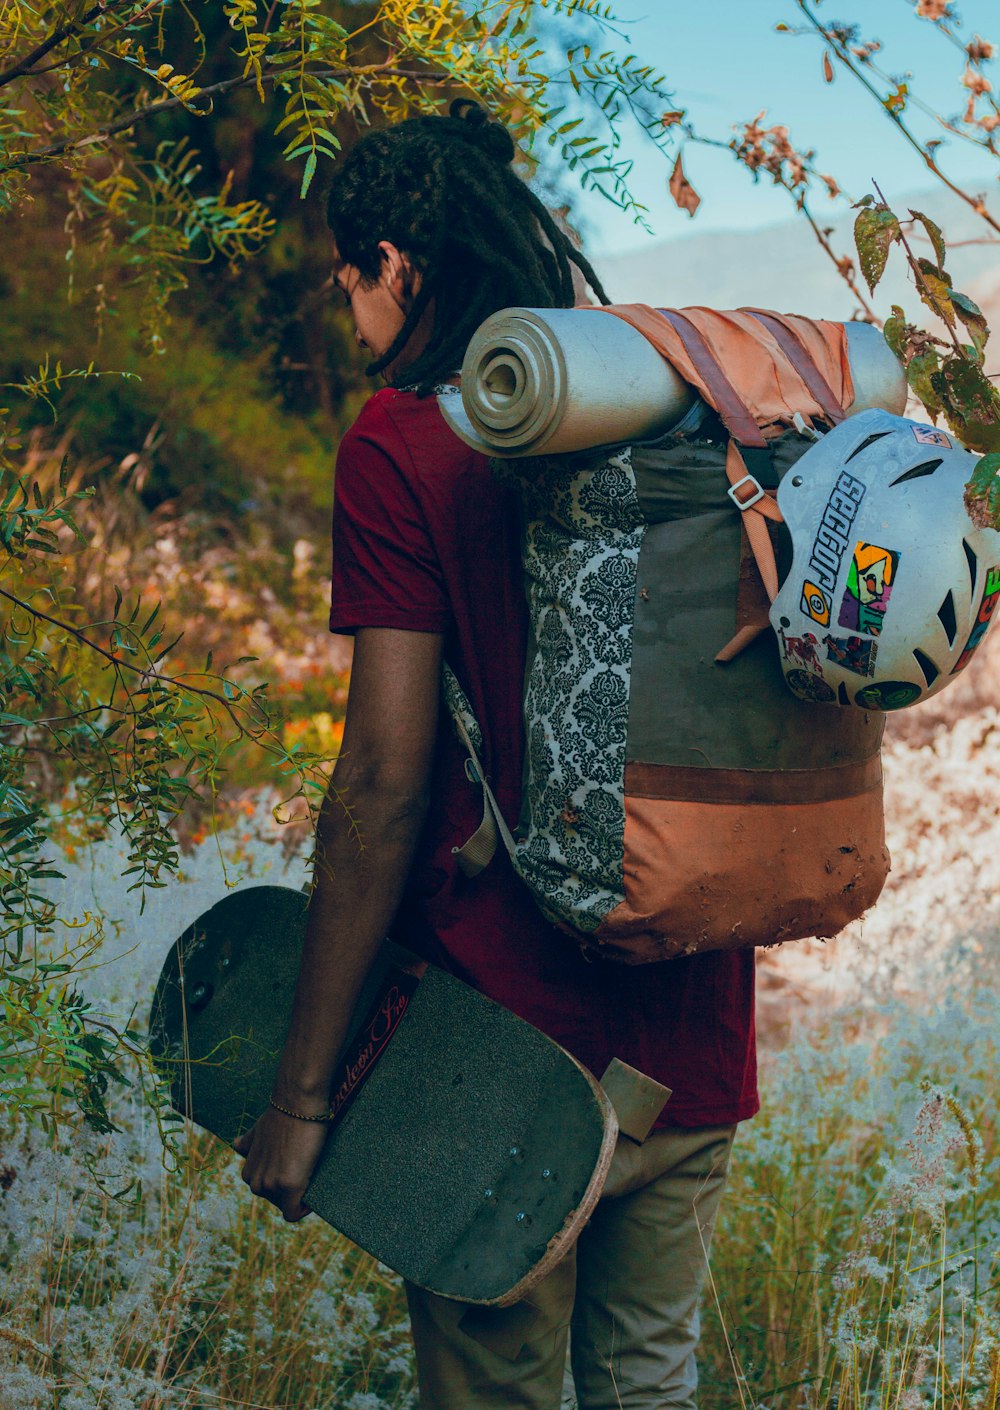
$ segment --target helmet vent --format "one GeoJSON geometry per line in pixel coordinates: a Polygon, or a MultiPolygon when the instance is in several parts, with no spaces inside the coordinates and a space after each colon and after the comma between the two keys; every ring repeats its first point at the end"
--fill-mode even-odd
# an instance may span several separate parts
{"type": "Polygon", "coordinates": [[[935,664],[924,652],[919,649],[915,649],[913,653],[914,657],[924,676],[928,687],[932,685],[940,673],[939,668],[935,664]]]}
{"type": "Polygon", "coordinates": [[[968,541],[963,538],[963,546],[970,573],[970,589],[974,597],[978,568],[978,557],[968,541]]]}
{"type": "Polygon", "coordinates": [[[949,646],[953,646],[957,633],[957,623],[953,593],[949,590],[938,611],[938,616],[948,639],[949,646]]]}
{"type": "Polygon", "coordinates": [[[890,487],[933,474],[944,462],[939,458],[934,460],[928,461],[907,471],[890,483],[890,487]]]}
{"type": "Polygon", "coordinates": [[[886,436],[892,433],[888,431],[883,431],[872,435],[866,438],[846,459],[845,463],[850,461],[873,444],[886,436]]]}

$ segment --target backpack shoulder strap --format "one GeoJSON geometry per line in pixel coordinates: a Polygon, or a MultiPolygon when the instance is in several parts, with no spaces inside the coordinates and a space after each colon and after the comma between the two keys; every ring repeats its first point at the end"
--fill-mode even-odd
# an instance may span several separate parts
{"type": "Polygon", "coordinates": [[[500,841],[512,859],[515,854],[515,843],[487,779],[479,755],[483,746],[482,733],[469,701],[450,666],[445,662],[442,667],[442,695],[456,735],[466,752],[465,771],[470,781],[481,788],[483,795],[483,816],[480,825],[461,847],[454,847],[452,851],[463,874],[471,878],[482,872],[492,859],[500,841]]]}
{"type": "Polygon", "coordinates": [[[766,448],[766,442],[755,419],[742,400],[699,329],[679,311],[663,309],[659,311],[671,324],[680,338],[687,354],[711,395],[714,406],[732,436],[743,446],[766,448]]]}
{"type": "Polygon", "coordinates": [[[730,483],[730,497],[741,512],[745,536],[736,609],[736,633],[714,658],[721,664],[733,659],[769,627],[766,604],[761,602],[748,567],[747,547],[752,554],[769,603],[777,595],[779,584],[775,551],[767,521],[780,522],[782,517],[774,499],[747,466],[747,459],[755,460],[759,476],[772,471],[770,452],[760,428],[722,368],[700,330],[676,310],[660,310],[677,332],[688,356],[712,395],[713,403],[731,436],[726,457],[726,473],[730,483]]]}
{"type": "Polygon", "coordinates": [[[814,360],[806,345],[794,329],[770,312],[753,308],[745,308],[740,311],[748,314],[762,324],[772,335],[780,348],[832,425],[838,424],[845,419],[845,411],[825,376],[814,360]]]}

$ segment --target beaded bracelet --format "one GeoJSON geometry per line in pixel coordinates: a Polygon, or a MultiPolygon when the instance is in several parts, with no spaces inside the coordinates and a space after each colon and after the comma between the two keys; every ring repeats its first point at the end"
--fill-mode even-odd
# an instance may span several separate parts
{"type": "Polygon", "coordinates": [[[330,1120],[332,1113],[329,1111],[321,1115],[305,1115],[292,1110],[283,1106],[276,1102],[272,1099],[269,1099],[269,1104],[280,1112],[303,1121],[320,1122],[326,1122],[330,1120]]]}

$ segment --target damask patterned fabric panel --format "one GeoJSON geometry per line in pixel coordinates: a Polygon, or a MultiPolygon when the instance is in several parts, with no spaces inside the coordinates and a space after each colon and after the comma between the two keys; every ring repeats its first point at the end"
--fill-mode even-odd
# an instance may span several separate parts
{"type": "Polygon", "coordinates": [[[531,475],[520,480],[526,511],[524,566],[537,649],[526,682],[525,715],[528,726],[525,802],[515,864],[549,916],[590,932],[623,898],[624,771],[629,708],[633,616],[637,563],[645,529],[627,448],[587,465],[568,469],[565,459],[533,462],[531,475]]]}

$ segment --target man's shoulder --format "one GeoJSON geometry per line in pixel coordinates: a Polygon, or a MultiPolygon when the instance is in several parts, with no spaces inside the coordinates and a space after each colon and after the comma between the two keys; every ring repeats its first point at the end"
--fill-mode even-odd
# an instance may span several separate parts
{"type": "Polygon", "coordinates": [[[483,468],[487,465],[486,458],[463,443],[448,424],[441,412],[436,395],[419,396],[414,392],[387,387],[376,392],[366,403],[341,443],[346,449],[360,441],[375,441],[399,462],[408,463],[422,473],[440,474],[468,470],[472,463],[483,468]]]}

